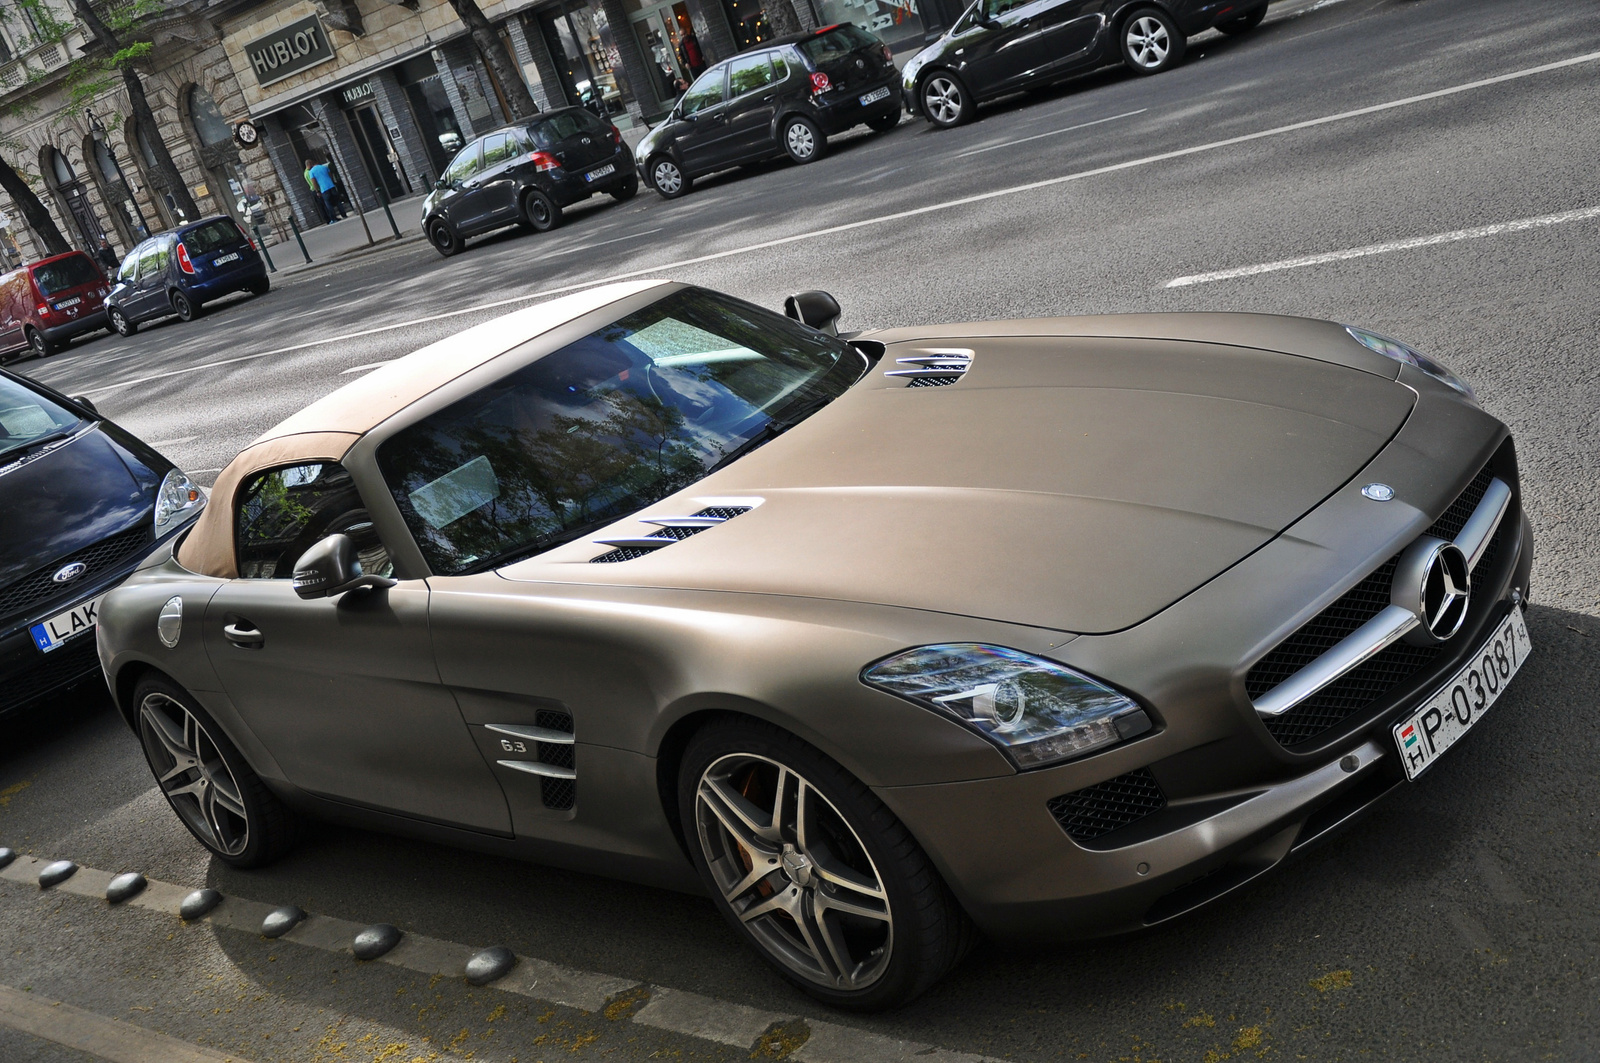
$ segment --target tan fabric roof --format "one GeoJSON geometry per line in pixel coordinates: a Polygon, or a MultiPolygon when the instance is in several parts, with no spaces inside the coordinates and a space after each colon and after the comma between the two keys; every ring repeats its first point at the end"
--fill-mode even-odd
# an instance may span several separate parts
{"type": "Polygon", "coordinates": [[[495,318],[425,347],[376,370],[318,400],[261,435],[222,470],[212,489],[210,502],[180,546],[177,560],[191,571],[222,578],[237,578],[237,562],[234,550],[233,499],[240,484],[252,474],[265,469],[304,462],[340,461],[359,437],[394,414],[460,376],[539,335],[615,301],[667,282],[648,280],[597,287],[495,318]]]}

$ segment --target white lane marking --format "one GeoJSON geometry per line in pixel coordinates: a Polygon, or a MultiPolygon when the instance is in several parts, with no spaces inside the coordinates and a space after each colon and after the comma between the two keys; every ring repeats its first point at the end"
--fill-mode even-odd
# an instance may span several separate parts
{"type": "Polygon", "coordinates": [[[1176,288],[1259,275],[1274,272],[1354,259],[1392,252],[1476,239],[1596,218],[1600,218],[1600,207],[1592,207],[1470,228],[1285,259],[1264,263],[1175,278],[1167,282],[1163,287],[1176,288]]]}
{"type": "MultiPolygon", "coordinates": [[[[567,968],[538,958],[519,955],[515,968],[487,987],[597,1014],[626,990],[643,990],[650,1000],[626,1018],[654,1028],[755,1051],[757,1039],[768,1030],[800,1020],[811,1032],[808,1040],[792,1054],[799,1063],[1001,1063],[991,1058],[883,1036],[850,1027],[790,1014],[773,1013],[697,994],[608,975],[567,968]]],[[[475,947],[407,932],[393,951],[375,961],[430,975],[460,978],[475,947]]],[[[350,942],[365,925],[312,913],[279,940],[349,956],[350,942]]],[[[257,936],[272,904],[242,898],[226,897],[200,921],[257,936]]],[[[123,904],[175,917],[189,888],[151,878],[146,888],[123,904]]],[[[100,901],[113,873],[84,867],[52,890],[100,901]]],[[[0,878],[38,890],[37,875],[50,861],[46,858],[21,856],[0,871],[0,878]]],[[[114,1063],[220,1063],[225,1057],[158,1054],[126,1058],[95,1051],[114,1063]]],[[[0,1024],[6,1024],[3,1002],[0,997],[0,1024]]],[[[228,1056],[235,1063],[249,1062],[228,1056]]]]}
{"type": "Polygon", "coordinates": [[[148,445],[156,448],[179,445],[194,441],[200,437],[196,435],[187,436],[153,442],[148,445]]]}
{"type": "Polygon", "coordinates": [[[187,1042],[123,1021],[107,1017],[32,993],[0,985],[0,1025],[85,1053],[109,1063],[249,1063],[237,1054],[226,1054],[187,1042]]]}
{"type": "Polygon", "coordinates": [[[388,364],[394,359],[390,359],[377,362],[360,365],[343,370],[340,375],[347,375],[372,370],[388,364]]]}
{"type": "Polygon", "coordinates": [[[545,257],[555,257],[616,243],[635,239],[662,231],[664,227],[657,228],[606,240],[592,242],[552,252],[545,257]]]}
{"type": "Polygon", "coordinates": [[[673,270],[929,214],[1188,156],[1442,98],[1600,59],[1598,51],[1396,100],[1096,168],[778,238],[562,286],[486,302],[405,321],[350,332],[280,348],[195,365],[89,389],[80,394],[95,395],[126,387],[383,333],[468,314],[473,314],[598,286],[651,275],[664,275],[673,270]]]}
{"type": "Polygon", "coordinates": [[[1142,108],[1135,111],[1129,112],[1013,140],[960,152],[955,157],[960,158],[1016,145],[1077,130],[1148,112],[1148,108],[1142,108]]]}

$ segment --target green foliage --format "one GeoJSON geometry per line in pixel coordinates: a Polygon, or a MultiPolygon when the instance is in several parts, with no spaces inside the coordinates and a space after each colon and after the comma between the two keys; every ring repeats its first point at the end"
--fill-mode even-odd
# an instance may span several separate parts
{"type": "MultiPolygon", "coordinates": [[[[93,57],[73,54],[65,65],[46,70],[42,64],[24,64],[24,86],[30,87],[46,80],[59,79],[66,98],[61,112],[70,117],[80,117],[96,99],[120,83],[125,71],[131,71],[154,51],[152,41],[136,39],[142,21],[163,11],[163,0],[99,0],[92,7],[120,44],[110,56],[93,57]],[[124,42],[131,34],[135,39],[124,42]]],[[[0,4],[0,20],[15,43],[17,56],[24,56],[42,45],[63,43],[76,32],[88,37],[88,29],[73,17],[61,17],[49,0],[11,0],[0,4]]],[[[32,118],[37,110],[26,92],[19,92],[14,101],[0,107],[0,116],[32,118]]]]}

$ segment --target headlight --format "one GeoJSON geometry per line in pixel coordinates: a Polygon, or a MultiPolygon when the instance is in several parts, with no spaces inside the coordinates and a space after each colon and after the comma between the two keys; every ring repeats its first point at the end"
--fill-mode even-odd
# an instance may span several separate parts
{"type": "Polygon", "coordinates": [[[1476,396],[1471,386],[1438,361],[1419,352],[1407,344],[1364,330],[1347,326],[1346,330],[1355,340],[1371,350],[1399,362],[1410,364],[1476,402],[1476,396]]]}
{"type": "Polygon", "coordinates": [[[928,646],[907,650],[865,668],[862,681],[955,719],[999,746],[1021,768],[1031,768],[1075,757],[1144,733],[1153,727],[1148,715],[1135,702],[1091,678],[1055,662],[1010,649],[990,645],[965,643],[928,646]]]}
{"type": "Polygon", "coordinates": [[[192,518],[205,504],[205,496],[201,488],[192,482],[184,472],[176,468],[167,472],[158,490],[154,515],[155,533],[158,538],[184,521],[192,518]]]}

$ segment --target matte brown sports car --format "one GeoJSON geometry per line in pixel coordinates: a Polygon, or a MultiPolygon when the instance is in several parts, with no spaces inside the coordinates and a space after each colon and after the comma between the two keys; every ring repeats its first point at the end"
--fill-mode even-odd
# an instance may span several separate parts
{"type": "Polygon", "coordinates": [[[955,964],[975,934],[1035,942],[1114,933],[1163,922],[1236,889],[1420,774],[1482,717],[1530,652],[1523,616],[1532,550],[1509,433],[1449,371],[1402,344],[1328,322],[1234,314],[1079,317],[833,334],[838,305],[820,292],[792,297],[789,318],[695,286],[643,281],[588,291],[486,323],[371,373],[283,422],[230,462],[189,534],[157,552],[99,607],[99,651],[109,682],[173,808],[199,840],[225,862],[257,866],[287,851],[296,811],[711,895],[738,931],[796,985],[836,1006],[878,1008],[909,1000],[955,964]]]}

